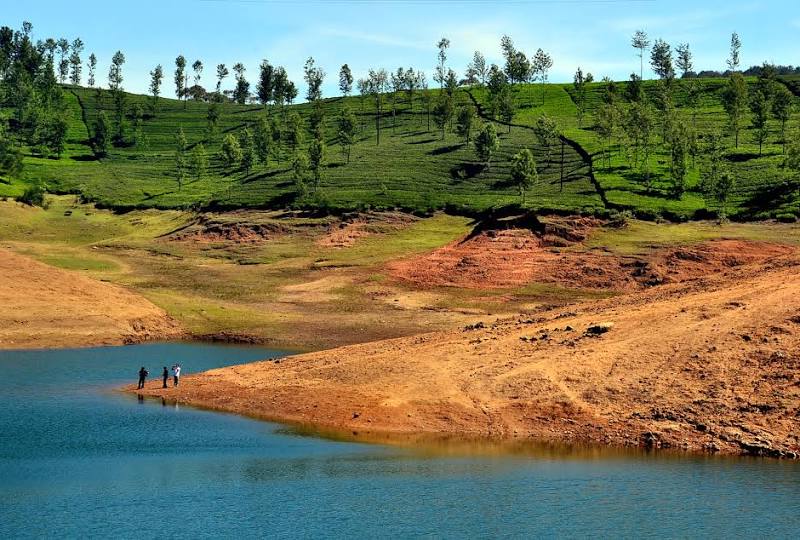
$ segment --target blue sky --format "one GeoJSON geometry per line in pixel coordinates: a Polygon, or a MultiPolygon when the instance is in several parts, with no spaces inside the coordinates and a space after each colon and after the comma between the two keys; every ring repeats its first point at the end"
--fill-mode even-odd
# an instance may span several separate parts
{"type": "Polygon", "coordinates": [[[0,25],[19,27],[24,19],[33,23],[35,37],[82,37],[87,51],[98,54],[100,78],[105,86],[108,61],[117,48],[126,54],[124,87],[131,91],[146,92],[149,70],[159,62],[171,73],[176,54],[185,54],[189,63],[199,58],[207,66],[202,85],[213,87],[213,65],[241,61],[248,67],[248,78],[254,82],[260,60],[267,57],[275,65],[284,65],[303,93],[302,64],[310,54],[327,72],[323,95],[336,94],[338,68],[348,62],[357,78],[373,67],[414,66],[431,76],[436,60],[436,42],[443,35],[452,41],[448,64],[461,74],[475,49],[482,51],[488,60],[501,64],[499,40],[505,32],[530,56],[540,47],[552,54],[555,63],[550,80],[567,81],[579,65],[599,78],[606,75],[623,80],[639,66],[630,42],[630,36],[638,27],[673,44],[686,41],[693,47],[696,68],[724,69],[731,31],[737,31],[742,39],[742,65],[769,62],[800,65],[800,10],[795,0],[769,1],[599,0],[499,1],[346,0],[312,1],[262,0],[138,0],[134,2],[96,1],[0,0],[0,25]]]}

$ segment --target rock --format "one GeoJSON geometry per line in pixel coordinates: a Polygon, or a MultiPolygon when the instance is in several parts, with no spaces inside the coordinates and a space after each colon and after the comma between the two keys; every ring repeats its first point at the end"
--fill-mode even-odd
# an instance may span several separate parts
{"type": "Polygon", "coordinates": [[[590,325],[586,330],[586,334],[591,335],[600,335],[606,333],[612,329],[615,323],[609,322],[599,323],[590,325]]]}

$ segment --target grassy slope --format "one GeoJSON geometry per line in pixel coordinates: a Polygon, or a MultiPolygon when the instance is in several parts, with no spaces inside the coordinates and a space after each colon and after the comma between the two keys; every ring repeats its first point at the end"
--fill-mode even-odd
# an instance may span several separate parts
{"type": "MultiPolygon", "coordinates": [[[[596,186],[590,181],[588,164],[570,147],[566,146],[565,165],[567,180],[563,192],[559,190],[559,163],[547,163],[529,128],[543,111],[556,119],[564,134],[595,156],[602,148],[602,143],[591,127],[593,113],[602,98],[602,83],[590,85],[588,109],[583,128],[578,128],[570,85],[546,84],[544,102],[541,106],[541,85],[522,85],[516,91],[519,110],[510,132],[500,126],[501,150],[490,170],[480,171],[473,147],[448,131],[444,141],[434,125],[429,132],[421,98],[417,95],[411,108],[405,96],[399,99],[396,121],[392,118],[390,100],[386,99],[381,146],[375,145],[375,124],[371,101],[354,97],[325,99],[327,156],[319,197],[310,204],[325,204],[341,208],[398,208],[410,211],[425,211],[443,207],[472,211],[520,201],[515,189],[508,184],[510,155],[525,146],[533,149],[539,163],[541,181],[527,197],[527,205],[539,209],[578,212],[602,211],[604,205],[598,186],[611,208],[628,208],[646,215],[664,214],[685,219],[704,209],[715,207],[698,192],[699,166],[690,171],[688,192],[678,200],[668,195],[668,162],[663,150],[650,159],[656,175],[653,191],[647,191],[638,177],[629,170],[623,154],[616,147],[610,170],[595,163],[596,186]],[[350,162],[346,164],[335,138],[335,117],[345,103],[358,115],[359,131],[350,162]]],[[[249,174],[224,172],[216,156],[223,135],[255,122],[265,109],[255,105],[223,104],[219,133],[211,138],[206,135],[207,104],[161,99],[156,117],[144,121],[145,141],[134,148],[114,148],[109,157],[97,162],[91,154],[85,120],[90,126],[99,110],[105,110],[113,118],[110,94],[81,88],[66,91],[70,123],[66,153],[60,160],[26,157],[23,179],[0,185],[0,196],[19,194],[27,182],[44,181],[55,192],[78,192],[106,206],[173,208],[212,204],[222,207],[282,207],[294,201],[288,148],[282,148],[267,166],[259,165],[249,174]],[[209,174],[178,189],[174,176],[174,135],[182,126],[191,145],[202,142],[212,158],[209,174]]],[[[772,134],[761,158],[747,128],[742,134],[740,147],[730,157],[738,182],[728,213],[753,218],[800,212],[796,195],[783,189],[786,175],[782,169],[776,122],[772,121],[772,134]]],[[[699,132],[724,128],[726,119],[718,98],[725,81],[706,79],[697,122],[699,132]]],[[[460,91],[458,99],[486,104],[485,90],[473,89],[471,95],[460,91]]],[[[312,108],[303,104],[291,107],[307,119],[312,108]]],[[[128,106],[138,101],[147,108],[145,96],[127,95],[128,106]]],[[[679,88],[676,98],[681,113],[689,117],[679,88]]]]}

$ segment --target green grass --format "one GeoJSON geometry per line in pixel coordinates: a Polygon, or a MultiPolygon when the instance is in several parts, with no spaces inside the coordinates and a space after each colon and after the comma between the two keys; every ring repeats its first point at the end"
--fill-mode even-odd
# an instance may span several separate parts
{"type": "MultiPolygon", "coordinates": [[[[0,196],[18,196],[30,183],[43,182],[55,193],[78,193],[102,206],[120,209],[144,208],[179,209],[198,207],[236,208],[281,208],[294,205],[340,209],[395,209],[424,213],[445,208],[455,214],[469,214],[520,201],[510,181],[510,157],[521,148],[531,148],[538,162],[540,181],[527,195],[526,206],[536,210],[577,213],[605,213],[612,209],[629,209],[644,217],[663,216],[679,220],[695,218],[718,208],[699,191],[700,163],[689,172],[688,191],[676,199],[669,194],[668,157],[660,147],[651,159],[654,180],[649,190],[632,170],[618,145],[613,146],[611,167],[603,166],[598,156],[604,145],[593,128],[593,116],[603,97],[603,83],[589,84],[587,115],[579,128],[571,85],[546,84],[543,105],[540,85],[520,85],[514,90],[519,109],[510,130],[500,125],[501,147],[490,169],[482,170],[471,144],[448,131],[444,139],[433,124],[430,129],[420,96],[410,104],[405,95],[398,100],[396,117],[391,114],[390,99],[386,99],[381,145],[376,145],[376,124],[371,100],[357,97],[324,99],[327,154],[320,189],[315,197],[297,202],[291,175],[291,149],[283,145],[266,166],[259,163],[251,173],[224,171],[217,156],[223,135],[253,125],[266,110],[259,105],[222,104],[218,133],[210,137],[206,130],[207,103],[159,99],[156,115],[144,120],[143,139],[136,146],[113,148],[107,158],[95,160],[89,145],[89,128],[101,110],[113,119],[113,101],[109,92],[69,87],[64,91],[69,124],[67,147],[61,159],[43,159],[27,154],[21,178],[0,180],[0,196]],[[569,145],[565,147],[566,183],[560,189],[560,149],[555,149],[549,162],[529,129],[543,112],[556,119],[562,132],[594,158],[594,183],[590,175],[590,163],[569,145]],[[191,146],[202,143],[211,157],[209,171],[202,179],[189,180],[179,189],[174,177],[175,134],[182,127],[191,146]],[[345,105],[357,115],[359,128],[349,164],[337,144],[335,119],[345,105]]],[[[729,165],[738,181],[729,205],[729,215],[745,220],[800,215],[800,200],[794,190],[787,188],[788,173],[782,169],[777,122],[771,121],[771,136],[760,157],[746,119],[739,149],[731,152],[729,165]]],[[[726,81],[719,79],[701,80],[703,91],[695,121],[700,134],[724,128],[726,120],[719,98],[726,81]]],[[[487,110],[486,91],[477,88],[458,92],[459,103],[474,101],[487,110]]],[[[679,113],[689,120],[693,116],[684,105],[684,87],[679,85],[674,95],[679,113]]],[[[148,111],[148,97],[128,94],[127,107],[139,103],[148,111]]],[[[311,104],[289,106],[308,121],[311,104]]],[[[655,83],[646,81],[645,90],[654,93],[655,83]]],[[[269,114],[282,115],[287,112],[275,108],[269,114]]]]}

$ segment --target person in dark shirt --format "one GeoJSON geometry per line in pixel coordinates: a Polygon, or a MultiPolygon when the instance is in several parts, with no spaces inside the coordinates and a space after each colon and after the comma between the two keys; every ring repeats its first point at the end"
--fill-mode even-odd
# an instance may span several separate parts
{"type": "Polygon", "coordinates": [[[139,378],[138,389],[140,389],[144,388],[144,387],[147,375],[148,376],[149,372],[142,366],[140,370],[139,371],[139,378]]]}
{"type": "Polygon", "coordinates": [[[164,365],[162,374],[163,384],[162,388],[168,388],[167,383],[169,376],[169,372],[166,366],[165,367],[164,365]]]}

